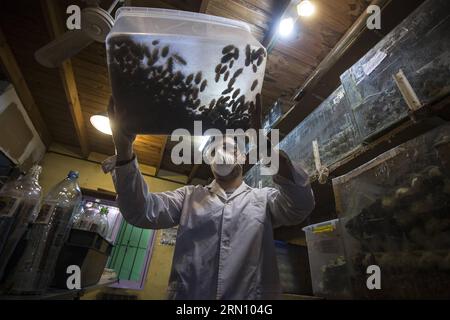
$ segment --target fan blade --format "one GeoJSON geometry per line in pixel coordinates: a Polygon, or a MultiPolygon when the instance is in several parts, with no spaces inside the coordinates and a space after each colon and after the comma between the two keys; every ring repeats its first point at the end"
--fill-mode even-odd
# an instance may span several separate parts
{"type": "Polygon", "coordinates": [[[53,68],[57,67],[64,61],[70,58],[75,55],[94,41],[84,32],[80,30],[76,30],[67,32],[62,35],[46,45],[35,52],[35,59],[42,65],[49,68],[53,68]]]}
{"type": "Polygon", "coordinates": [[[121,0],[115,0],[111,5],[108,10],[107,10],[109,14],[112,14],[113,11],[121,0]]]}

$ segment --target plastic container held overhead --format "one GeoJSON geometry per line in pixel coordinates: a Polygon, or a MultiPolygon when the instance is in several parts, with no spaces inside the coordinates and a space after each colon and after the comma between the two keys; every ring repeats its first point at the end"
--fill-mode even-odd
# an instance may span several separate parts
{"type": "Polygon", "coordinates": [[[237,21],[203,14],[172,10],[123,7],[117,11],[115,24],[107,39],[107,52],[110,77],[117,115],[123,126],[129,133],[170,134],[176,129],[186,129],[194,134],[194,120],[202,121],[202,129],[216,128],[222,131],[226,129],[236,129],[259,128],[261,120],[256,101],[260,96],[264,74],[267,54],[265,48],[253,37],[247,24],[237,21]]]}

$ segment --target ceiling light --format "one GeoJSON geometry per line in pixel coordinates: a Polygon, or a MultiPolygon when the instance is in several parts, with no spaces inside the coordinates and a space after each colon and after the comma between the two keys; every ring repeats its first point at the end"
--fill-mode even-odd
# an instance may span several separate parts
{"type": "Polygon", "coordinates": [[[105,134],[112,135],[111,127],[110,124],[109,119],[106,114],[97,114],[99,115],[94,115],[90,117],[90,121],[93,126],[99,131],[105,134]]]}
{"type": "Polygon", "coordinates": [[[294,19],[289,17],[290,18],[286,18],[282,19],[279,25],[278,31],[279,33],[282,37],[286,37],[290,35],[294,27],[294,19]]]}
{"type": "Polygon", "coordinates": [[[306,17],[313,15],[315,12],[315,6],[311,1],[307,0],[304,0],[300,2],[297,7],[297,12],[299,16],[306,17]]]}

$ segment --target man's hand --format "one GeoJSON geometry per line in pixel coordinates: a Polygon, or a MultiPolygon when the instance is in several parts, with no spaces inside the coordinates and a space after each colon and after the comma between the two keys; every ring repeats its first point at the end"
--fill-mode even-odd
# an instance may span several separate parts
{"type": "Polygon", "coordinates": [[[117,161],[126,161],[132,159],[133,155],[133,143],[137,135],[131,135],[124,132],[120,125],[115,116],[115,106],[114,101],[112,96],[109,101],[108,110],[108,115],[110,122],[114,144],[116,149],[117,161]]]}
{"type": "Polygon", "coordinates": [[[286,153],[282,150],[273,150],[274,154],[274,155],[279,157],[279,168],[278,175],[279,175],[289,180],[293,181],[294,179],[292,173],[292,168],[291,161],[286,153]]]}

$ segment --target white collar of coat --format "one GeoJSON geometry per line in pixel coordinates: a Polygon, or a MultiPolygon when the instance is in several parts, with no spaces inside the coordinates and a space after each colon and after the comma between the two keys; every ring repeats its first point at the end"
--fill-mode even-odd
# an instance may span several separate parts
{"type": "Polygon", "coordinates": [[[210,184],[206,186],[210,191],[225,200],[230,200],[235,197],[247,190],[251,188],[243,181],[239,187],[234,191],[230,197],[227,197],[226,193],[216,180],[213,180],[210,184]]]}

